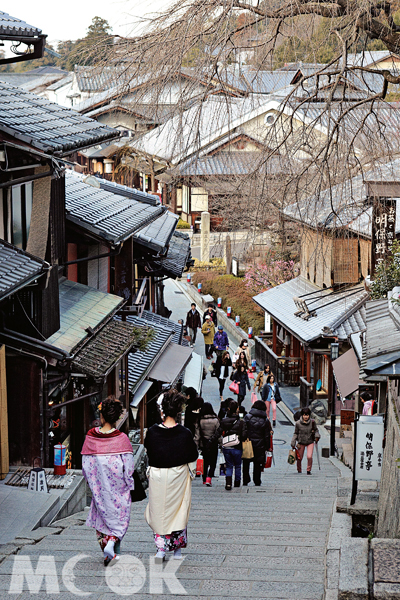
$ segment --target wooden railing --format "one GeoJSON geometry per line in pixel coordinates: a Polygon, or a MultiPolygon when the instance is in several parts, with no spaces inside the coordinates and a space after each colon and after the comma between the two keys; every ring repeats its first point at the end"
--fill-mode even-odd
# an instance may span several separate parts
{"type": "Polygon", "coordinates": [[[301,370],[302,364],[301,358],[297,357],[286,357],[276,355],[268,345],[260,338],[256,336],[255,340],[256,344],[255,347],[257,363],[261,366],[268,364],[272,372],[276,377],[279,384],[296,387],[300,385],[301,370]]]}
{"type": "Polygon", "coordinates": [[[309,382],[304,378],[300,376],[300,404],[301,408],[309,406],[313,399],[313,384],[309,382]]]}

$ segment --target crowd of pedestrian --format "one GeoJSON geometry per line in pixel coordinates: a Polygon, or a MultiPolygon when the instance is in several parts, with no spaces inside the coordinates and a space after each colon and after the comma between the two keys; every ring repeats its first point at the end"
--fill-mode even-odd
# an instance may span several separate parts
{"type": "MultiPolygon", "coordinates": [[[[273,429],[276,425],[277,404],[281,401],[279,386],[268,364],[255,376],[252,397],[252,405],[248,413],[242,405],[247,391],[251,390],[250,378],[254,376],[250,369],[251,359],[247,340],[242,340],[231,359],[229,348],[229,339],[221,324],[218,325],[216,311],[210,305],[201,318],[194,302],[187,314],[185,323],[190,335],[190,343],[194,346],[198,328],[203,333],[206,357],[211,360],[215,352],[216,358],[212,365],[212,373],[218,382],[220,404],[218,416],[210,402],[205,402],[193,387],[184,388],[184,394],[172,389],[161,394],[158,400],[159,422],[148,429],[144,442],[148,458],[149,499],[145,512],[145,520],[152,529],[156,548],[155,562],[163,562],[167,552],[172,552],[175,559],[181,559],[181,550],[187,546],[187,530],[191,501],[191,484],[198,468],[200,451],[203,484],[210,488],[217,469],[225,476],[226,491],[250,484],[250,464],[254,486],[260,486],[263,469],[269,466],[267,458],[273,448],[273,429]],[[230,381],[229,390],[236,392],[236,398],[224,398],[225,386],[230,381]],[[218,455],[221,448],[224,462],[218,465],[218,455]],[[272,425],[269,419],[272,408],[272,425]]],[[[100,426],[89,430],[82,449],[82,470],[92,492],[92,501],[86,524],[95,529],[106,566],[119,558],[120,546],[129,525],[131,501],[135,499],[134,466],[132,446],[127,436],[115,427],[124,409],[121,403],[111,395],[99,405],[100,426]]],[[[309,409],[305,407],[296,423],[291,445],[296,454],[297,470],[301,474],[303,455],[307,455],[307,474],[311,474],[314,444],[318,443],[320,435],[309,409]]],[[[372,414],[374,408],[370,398],[364,397],[365,410],[372,414]]]]}

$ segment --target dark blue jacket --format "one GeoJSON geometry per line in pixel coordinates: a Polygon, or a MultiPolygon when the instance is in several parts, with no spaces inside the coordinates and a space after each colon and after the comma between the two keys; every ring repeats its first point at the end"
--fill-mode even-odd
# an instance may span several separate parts
{"type": "Polygon", "coordinates": [[[246,395],[246,385],[249,391],[251,389],[249,380],[247,372],[242,372],[236,371],[233,376],[233,381],[237,382],[239,385],[239,395],[244,396],[246,395]]]}

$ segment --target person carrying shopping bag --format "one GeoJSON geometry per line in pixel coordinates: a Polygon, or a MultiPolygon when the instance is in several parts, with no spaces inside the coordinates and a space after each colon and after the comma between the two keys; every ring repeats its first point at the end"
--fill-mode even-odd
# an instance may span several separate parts
{"type": "Polygon", "coordinates": [[[211,316],[207,315],[204,323],[202,326],[201,331],[204,337],[205,349],[206,358],[211,361],[213,354],[213,344],[215,333],[215,326],[212,320],[211,316]]]}
{"type": "Polygon", "coordinates": [[[247,430],[245,421],[239,418],[239,404],[234,399],[229,405],[227,415],[221,420],[220,427],[214,435],[212,441],[222,436],[222,450],[224,455],[226,466],[226,482],[225,489],[229,492],[232,488],[233,470],[235,471],[234,478],[234,487],[240,487],[241,479],[242,455],[242,442],[247,439],[247,430]]]}
{"type": "Polygon", "coordinates": [[[276,425],[276,404],[280,402],[281,398],[279,386],[275,379],[274,375],[270,374],[267,378],[267,383],[263,386],[262,391],[262,400],[266,403],[267,411],[267,415],[270,419],[270,409],[272,405],[273,423],[273,427],[277,426],[276,425]]]}
{"type": "Polygon", "coordinates": [[[232,362],[228,351],[224,351],[222,355],[218,356],[215,365],[215,374],[218,379],[219,385],[219,390],[221,402],[223,401],[223,392],[225,385],[226,380],[230,378],[232,367],[232,362]]]}
{"type": "Polygon", "coordinates": [[[245,415],[244,420],[246,424],[248,438],[251,442],[254,456],[252,459],[243,458],[243,485],[247,486],[250,481],[249,467],[251,462],[253,462],[253,479],[255,486],[261,486],[261,473],[266,461],[266,452],[271,451],[271,437],[272,429],[271,424],[266,414],[266,403],[258,399],[253,405],[249,412],[245,415]]]}
{"type": "Polygon", "coordinates": [[[235,372],[232,377],[234,383],[238,384],[239,388],[238,393],[238,403],[240,407],[246,395],[246,386],[249,392],[251,388],[247,371],[245,367],[242,364],[235,372]]]}
{"type": "Polygon", "coordinates": [[[314,444],[317,444],[320,438],[320,434],[314,419],[311,419],[311,412],[309,408],[303,408],[301,411],[301,417],[295,424],[295,429],[291,443],[292,448],[296,449],[297,461],[297,469],[298,473],[302,473],[302,461],[304,454],[305,448],[307,448],[307,474],[311,475],[313,456],[314,444]]]}
{"type": "Polygon", "coordinates": [[[218,456],[218,438],[214,439],[212,443],[210,441],[219,428],[220,422],[211,404],[207,402],[205,402],[200,411],[200,415],[198,435],[195,436],[195,441],[198,447],[202,452],[204,464],[203,475],[203,483],[211,488],[218,456]]]}

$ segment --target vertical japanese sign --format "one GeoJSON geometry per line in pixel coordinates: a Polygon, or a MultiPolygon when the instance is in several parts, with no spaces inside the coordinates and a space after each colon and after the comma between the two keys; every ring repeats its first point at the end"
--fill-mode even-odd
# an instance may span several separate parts
{"type": "Polygon", "coordinates": [[[380,481],[383,455],[383,450],[382,446],[384,434],[384,425],[382,416],[361,416],[357,424],[356,454],[355,477],[356,480],[365,480],[380,481]]]}
{"type": "Polygon", "coordinates": [[[373,199],[372,222],[372,234],[371,257],[371,273],[373,274],[376,268],[387,259],[391,252],[392,245],[395,238],[396,212],[396,200],[389,198],[378,197],[373,199]]]}

